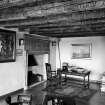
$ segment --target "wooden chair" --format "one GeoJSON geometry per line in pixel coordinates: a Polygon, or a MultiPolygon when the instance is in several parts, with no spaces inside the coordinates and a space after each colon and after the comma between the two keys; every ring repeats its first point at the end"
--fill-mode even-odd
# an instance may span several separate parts
{"type": "Polygon", "coordinates": [[[63,61],[62,68],[63,71],[68,71],[68,63],[64,62],[63,61]]]}
{"type": "Polygon", "coordinates": [[[47,78],[48,80],[52,78],[57,76],[57,75],[56,71],[52,71],[51,66],[51,64],[47,63],[45,63],[46,68],[47,78]]]}
{"type": "Polygon", "coordinates": [[[22,103],[18,105],[31,105],[32,103],[32,95],[25,94],[21,94],[19,95],[18,96],[17,101],[20,103],[22,103]]]}
{"type": "Polygon", "coordinates": [[[52,71],[51,66],[51,64],[47,63],[45,63],[47,76],[47,79],[50,83],[49,87],[50,86],[57,85],[59,80],[58,77],[57,72],[56,71],[52,71]]]}

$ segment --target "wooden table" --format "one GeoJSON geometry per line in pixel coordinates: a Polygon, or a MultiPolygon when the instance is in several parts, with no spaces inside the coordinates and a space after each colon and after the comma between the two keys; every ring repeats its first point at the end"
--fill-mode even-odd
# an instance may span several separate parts
{"type": "Polygon", "coordinates": [[[83,82],[82,80],[83,84],[83,87],[88,87],[89,89],[90,82],[90,78],[89,80],[90,75],[90,71],[86,70],[85,70],[82,72],[70,71],[72,70],[68,71],[59,70],[57,71],[58,73],[60,81],[59,79],[60,82],[62,78],[62,74],[66,75],[65,76],[65,82],[67,79],[67,75],[71,75],[84,77],[83,78],[83,82]],[[86,82],[86,78],[87,76],[87,80],[86,82]]]}

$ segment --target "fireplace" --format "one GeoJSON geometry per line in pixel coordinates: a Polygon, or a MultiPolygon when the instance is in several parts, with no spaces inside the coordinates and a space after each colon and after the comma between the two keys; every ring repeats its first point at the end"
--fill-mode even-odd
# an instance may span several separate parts
{"type": "Polygon", "coordinates": [[[38,64],[38,62],[36,60],[34,55],[33,54],[29,54],[28,57],[28,67],[33,66],[37,66],[38,64]]]}
{"type": "Polygon", "coordinates": [[[28,86],[44,81],[46,78],[46,74],[45,63],[48,62],[48,54],[39,54],[41,55],[35,54],[28,54],[28,73],[27,84],[28,86]]]}

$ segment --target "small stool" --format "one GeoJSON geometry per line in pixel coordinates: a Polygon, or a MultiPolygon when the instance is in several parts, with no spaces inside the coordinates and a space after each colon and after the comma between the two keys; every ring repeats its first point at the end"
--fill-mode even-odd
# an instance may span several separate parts
{"type": "Polygon", "coordinates": [[[19,95],[18,96],[17,100],[19,103],[23,103],[20,105],[25,105],[23,104],[27,105],[31,105],[32,103],[32,95],[26,94],[21,94],[19,95]]]}

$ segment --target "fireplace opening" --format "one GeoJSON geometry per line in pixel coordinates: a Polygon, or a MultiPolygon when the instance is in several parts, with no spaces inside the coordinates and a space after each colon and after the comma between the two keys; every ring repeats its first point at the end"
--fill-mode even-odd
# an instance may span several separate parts
{"type": "Polygon", "coordinates": [[[31,66],[37,66],[38,64],[38,63],[35,58],[34,55],[28,55],[28,64],[29,68],[31,66]]]}
{"type": "Polygon", "coordinates": [[[46,76],[44,75],[46,75],[46,71],[44,65],[45,67],[46,57],[47,59],[46,54],[42,54],[38,55],[34,54],[28,54],[28,72],[27,85],[29,86],[37,83],[43,81],[46,76]]]}

